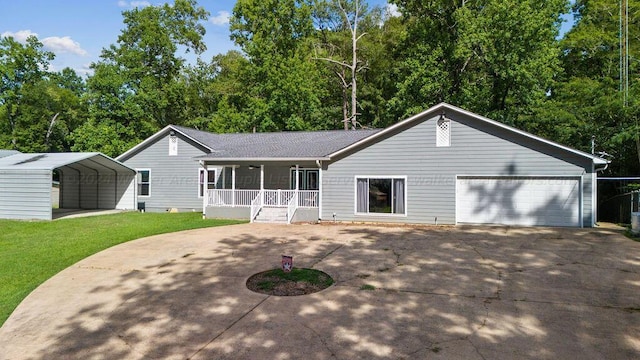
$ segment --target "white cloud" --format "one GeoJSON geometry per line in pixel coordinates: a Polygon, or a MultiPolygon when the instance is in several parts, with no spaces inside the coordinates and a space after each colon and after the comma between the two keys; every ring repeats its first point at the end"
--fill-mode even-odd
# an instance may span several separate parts
{"type": "MultiPolygon", "coordinates": [[[[86,50],[82,49],[79,43],[73,40],[71,37],[67,36],[61,37],[53,36],[40,39],[44,49],[56,53],[70,53],[85,56],[88,54],[86,50]]],[[[8,31],[1,34],[4,37],[12,36],[17,42],[25,43],[29,36],[34,36],[39,38],[38,34],[33,32],[30,30],[20,30],[16,32],[12,32],[8,31]]]]}
{"type": "Polygon", "coordinates": [[[152,5],[151,4],[151,3],[147,1],[131,1],[119,0],[117,4],[118,4],[119,7],[128,8],[140,8],[144,7],[152,5]]]}
{"type": "Polygon", "coordinates": [[[80,44],[72,39],[68,36],[62,37],[57,37],[48,37],[41,40],[44,46],[44,48],[55,53],[71,53],[83,56],[87,56],[87,51],[81,48],[80,44]]]}
{"type": "Polygon", "coordinates": [[[218,11],[217,15],[210,18],[209,21],[214,24],[217,25],[221,26],[229,24],[229,22],[231,15],[228,11],[218,11]]]}
{"type": "Polygon", "coordinates": [[[398,6],[395,4],[387,4],[386,8],[386,12],[389,17],[398,17],[402,16],[401,12],[398,10],[398,6]]]}
{"type": "Polygon", "coordinates": [[[38,34],[33,32],[30,30],[20,30],[16,32],[14,32],[6,31],[1,34],[2,37],[12,37],[17,41],[23,43],[25,43],[28,37],[30,36],[34,36],[38,37],[38,34]]]}

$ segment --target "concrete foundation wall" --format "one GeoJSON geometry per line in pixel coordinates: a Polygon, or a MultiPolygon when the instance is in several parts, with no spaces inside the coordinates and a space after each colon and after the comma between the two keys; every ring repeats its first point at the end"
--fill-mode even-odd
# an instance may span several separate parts
{"type": "Polygon", "coordinates": [[[207,207],[205,214],[206,218],[232,219],[248,220],[250,216],[251,210],[249,207],[207,207]]]}
{"type": "Polygon", "coordinates": [[[292,221],[293,223],[300,222],[318,222],[319,218],[319,208],[298,208],[295,213],[292,221]]]}

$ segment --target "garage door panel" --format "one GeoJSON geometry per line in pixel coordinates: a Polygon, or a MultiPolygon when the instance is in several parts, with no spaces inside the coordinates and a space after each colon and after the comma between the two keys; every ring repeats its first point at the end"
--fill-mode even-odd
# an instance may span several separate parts
{"type": "Polygon", "coordinates": [[[529,178],[517,177],[459,177],[457,181],[456,209],[458,223],[522,225],[563,226],[580,226],[580,197],[579,178],[553,178],[533,177],[529,178]]]}

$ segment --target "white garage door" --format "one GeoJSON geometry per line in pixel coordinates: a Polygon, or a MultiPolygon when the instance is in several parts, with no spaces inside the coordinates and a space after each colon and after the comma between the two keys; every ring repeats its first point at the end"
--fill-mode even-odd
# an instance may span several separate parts
{"type": "Polygon", "coordinates": [[[556,226],[580,226],[580,183],[579,178],[565,177],[560,178],[530,177],[458,177],[456,191],[456,218],[458,223],[490,224],[556,226]]]}

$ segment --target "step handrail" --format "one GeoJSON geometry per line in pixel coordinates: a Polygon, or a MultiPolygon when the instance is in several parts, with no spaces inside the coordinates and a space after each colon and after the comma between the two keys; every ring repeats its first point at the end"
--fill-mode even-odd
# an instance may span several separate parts
{"type": "Polygon", "coordinates": [[[287,210],[287,224],[291,224],[292,219],[298,207],[298,192],[296,191],[291,198],[288,203],[287,210]]]}
{"type": "Polygon", "coordinates": [[[253,199],[251,203],[250,218],[250,222],[253,223],[258,214],[262,207],[262,200],[263,192],[262,190],[258,192],[257,196],[253,199]]]}

